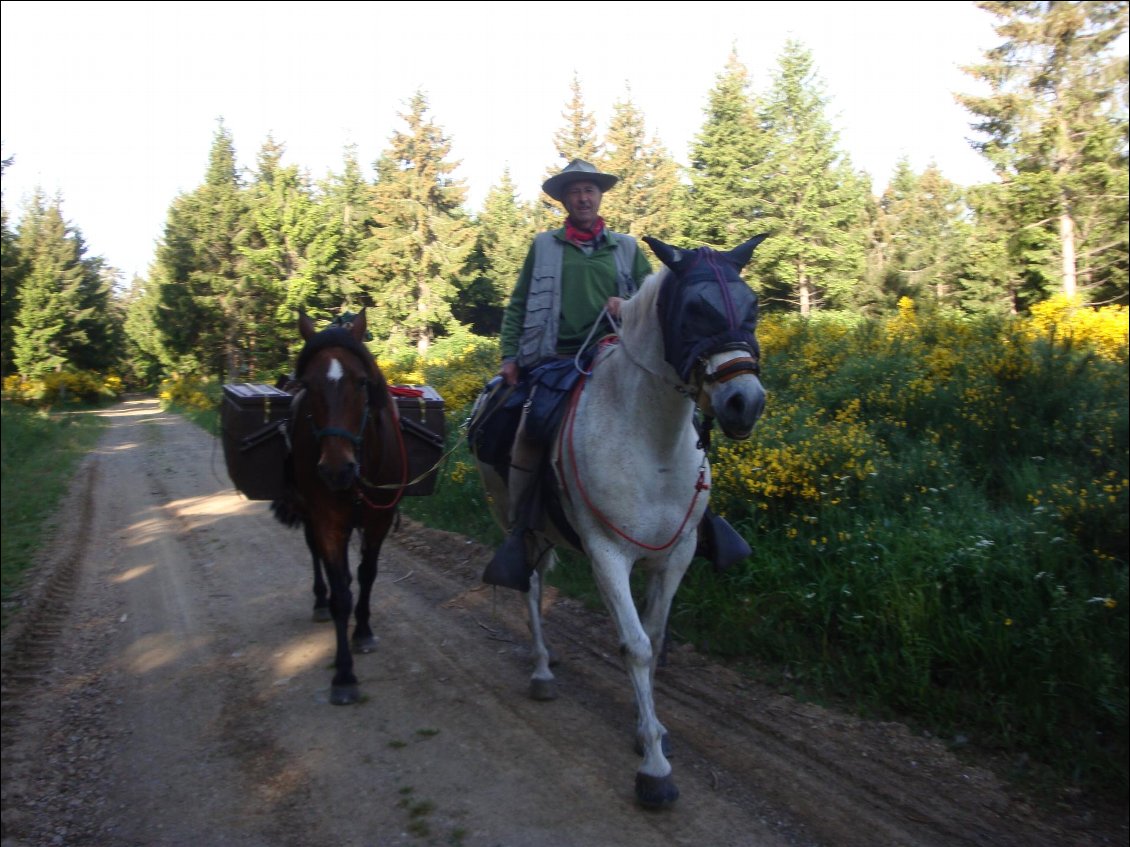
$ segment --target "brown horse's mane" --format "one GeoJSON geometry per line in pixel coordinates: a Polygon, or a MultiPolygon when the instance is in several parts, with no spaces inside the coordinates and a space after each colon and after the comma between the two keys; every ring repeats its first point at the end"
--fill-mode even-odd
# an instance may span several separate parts
{"type": "Polygon", "coordinates": [[[343,348],[355,355],[369,374],[369,404],[373,407],[380,407],[389,402],[389,391],[387,382],[370,350],[347,329],[334,325],[318,332],[307,341],[298,358],[295,371],[295,378],[301,381],[305,369],[313,357],[320,351],[330,348],[343,348]]]}

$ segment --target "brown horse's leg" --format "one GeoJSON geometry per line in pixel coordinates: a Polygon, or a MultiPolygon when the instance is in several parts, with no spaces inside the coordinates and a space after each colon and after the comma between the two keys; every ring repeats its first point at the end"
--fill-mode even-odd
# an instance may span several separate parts
{"type": "Polygon", "coordinates": [[[331,616],[329,608],[327,587],[323,574],[321,561],[315,539],[308,521],[304,525],[305,539],[312,558],[313,580],[313,592],[315,597],[312,618],[316,622],[327,622],[331,620],[331,616]]]}
{"type": "Polygon", "coordinates": [[[361,561],[358,568],[358,598],[354,612],[355,624],[352,640],[353,649],[358,652],[369,653],[376,649],[376,639],[370,626],[370,605],[372,589],[378,572],[378,559],[383,541],[391,526],[392,512],[384,512],[370,519],[363,533],[361,561]]]}
{"type": "Polygon", "coordinates": [[[330,702],[335,705],[344,705],[357,702],[360,697],[358,682],[353,672],[353,660],[348,637],[348,628],[352,611],[351,578],[348,563],[348,530],[343,531],[326,529],[322,533],[318,547],[322,554],[329,586],[329,605],[335,629],[336,646],[335,659],[335,674],[332,681],[330,702]]]}

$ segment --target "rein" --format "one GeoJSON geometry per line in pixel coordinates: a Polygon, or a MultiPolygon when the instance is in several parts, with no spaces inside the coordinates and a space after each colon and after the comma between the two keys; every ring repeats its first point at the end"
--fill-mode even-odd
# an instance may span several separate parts
{"type": "Polygon", "coordinates": [[[573,478],[584,503],[598,520],[620,537],[642,548],[652,551],[661,551],[670,547],[680,539],[702,491],[708,491],[710,487],[705,481],[706,469],[706,453],[703,454],[703,462],[699,470],[699,475],[694,487],[695,491],[682,521],[670,539],[662,545],[651,545],[634,538],[618,527],[600,510],[592,502],[580,477],[573,440],[574,426],[580,397],[587,379],[591,373],[582,375],[571,397],[564,425],[560,428],[559,441],[559,451],[567,433],[573,478]]]}

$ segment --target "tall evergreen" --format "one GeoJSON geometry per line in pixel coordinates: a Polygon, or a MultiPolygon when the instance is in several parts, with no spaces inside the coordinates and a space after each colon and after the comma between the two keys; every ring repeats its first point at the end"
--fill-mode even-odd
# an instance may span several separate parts
{"type": "Polygon", "coordinates": [[[294,165],[283,165],[284,147],[269,137],[261,149],[254,177],[248,189],[249,210],[246,244],[241,250],[245,258],[240,272],[239,333],[245,358],[254,363],[254,372],[285,370],[301,345],[295,327],[295,315],[317,304],[328,274],[319,261],[311,261],[310,254],[323,233],[327,221],[309,178],[294,165]]]}
{"type": "MultiPolygon", "coordinates": [[[[557,173],[574,159],[580,159],[595,165],[601,158],[602,150],[597,138],[595,117],[586,107],[579,78],[575,73],[570,86],[571,96],[562,115],[565,123],[554,133],[553,140],[558,160],[548,167],[543,177],[543,182],[557,173]]],[[[540,230],[563,225],[564,211],[556,201],[540,192],[535,206],[536,226],[540,230]]]]}
{"type": "Polygon", "coordinates": [[[483,209],[477,220],[475,244],[471,262],[474,273],[472,283],[460,297],[454,313],[459,320],[469,325],[475,333],[486,336],[496,335],[500,332],[502,312],[515,285],[535,233],[532,209],[518,202],[516,186],[507,167],[497,185],[492,186],[485,199],[483,209]]]}
{"type": "Polygon", "coordinates": [[[878,264],[886,308],[893,308],[900,297],[908,297],[922,303],[945,305],[956,303],[958,290],[957,282],[963,272],[964,246],[968,237],[967,213],[960,188],[945,178],[933,163],[920,175],[913,172],[905,157],[897,164],[891,182],[879,201],[877,230],[883,233],[874,239],[875,248],[880,257],[878,264]]]}
{"type": "Polygon", "coordinates": [[[639,237],[649,235],[669,241],[676,236],[678,228],[676,217],[680,190],[677,165],[657,139],[647,139],[644,116],[631,100],[630,90],[626,97],[615,104],[608,131],[604,140],[604,153],[599,162],[603,170],[619,177],[616,188],[603,199],[601,213],[612,229],[639,237]]]}
{"type": "Polygon", "coordinates": [[[13,326],[13,362],[20,375],[31,377],[69,368],[105,372],[116,363],[114,315],[111,309],[111,277],[100,257],[87,257],[85,244],[80,231],[66,222],[58,198],[48,204],[42,194],[35,194],[22,218],[19,230],[19,250],[27,264],[27,274],[22,279],[17,296],[19,304],[13,326]]]}
{"type": "Polygon", "coordinates": [[[756,187],[763,171],[767,154],[765,138],[757,126],[755,100],[750,90],[751,80],[746,68],[732,49],[723,71],[717,75],[715,85],[709,94],[705,121],[691,147],[689,176],[690,180],[683,224],[684,237],[691,243],[727,249],[764,230],[760,219],[763,213],[758,204],[756,187]]]}
{"type": "Polygon", "coordinates": [[[158,247],[152,279],[157,288],[155,323],[161,337],[163,362],[170,368],[188,373],[209,373],[219,378],[251,376],[251,364],[240,341],[247,317],[245,287],[240,273],[244,260],[239,248],[244,245],[248,227],[246,199],[237,166],[233,138],[221,121],[213,140],[204,184],[193,191],[175,198],[168,215],[162,243],[158,247]]]}
{"type": "MultiPolygon", "coordinates": [[[[21,259],[15,232],[11,229],[8,209],[0,191],[0,285],[2,285],[2,300],[0,300],[0,375],[7,376],[13,370],[14,326],[15,316],[18,310],[18,292],[22,280],[26,274],[26,268],[21,259]]],[[[13,163],[13,158],[3,158],[0,175],[13,163]]]]}
{"type": "Polygon", "coordinates": [[[467,263],[473,246],[474,228],[463,207],[467,189],[453,175],[459,163],[448,161],[452,143],[427,115],[428,103],[423,93],[417,92],[410,100],[407,113],[401,113],[408,131],[394,133],[390,146],[376,163],[377,176],[371,209],[372,225],[360,248],[355,274],[368,304],[376,307],[368,322],[374,334],[396,346],[410,343],[423,353],[437,336],[447,331],[453,318],[452,305],[467,282],[467,263]]]}
{"type": "Polygon", "coordinates": [[[341,174],[332,173],[321,184],[321,198],[318,206],[322,222],[309,248],[309,278],[315,285],[306,303],[310,315],[331,317],[355,302],[360,302],[360,290],[350,275],[350,264],[367,232],[372,187],[366,183],[358,160],[356,144],[346,147],[341,174]]]}
{"type": "Polygon", "coordinates": [[[827,102],[810,53],[798,42],[791,40],[785,46],[771,90],[758,111],[766,150],[749,216],[740,220],[744,236],[760,230],[773,232],[754,257],[760,281],[770,300],[787,303],[805,315],[818,307],[849,307],[864,270],[867,236],[865,215],[870,189],[869,180],[853,171],[848,157],[838,150],[838,137],[825,114],[827,102]]]}
{"type": "Polygon", "coordinates": [[[1017,305],[1021,308],[1057,289],[1070,298],[1083,291],[1092,302],[1127,299],[1127,59],[1124,36],[1127,30],[1126,0],[1036,0],[1028,2],[979,2],[977,6],[996,17],[995,30],[1005,41],[985,53],[985,61],[964,69],[989,88],[987,96],[959,95],[958,100],[978,118],[972,126],[982,137],[974,144],[990,162],[1000,180],[992,205],[1009,213],[1014,237],[1009,246],[1017,289],[1017,305]]]}

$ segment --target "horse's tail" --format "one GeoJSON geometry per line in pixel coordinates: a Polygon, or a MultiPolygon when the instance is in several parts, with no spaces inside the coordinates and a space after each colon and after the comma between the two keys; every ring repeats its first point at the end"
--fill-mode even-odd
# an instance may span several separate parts
{"type": "Polygon", "coordinates": [[[303,516],[291,499],[287,498],[281,498],[272,501],[270,508],[276,520],[289,528],[295,528],[301,526],[303,522],[303,516]]]}

